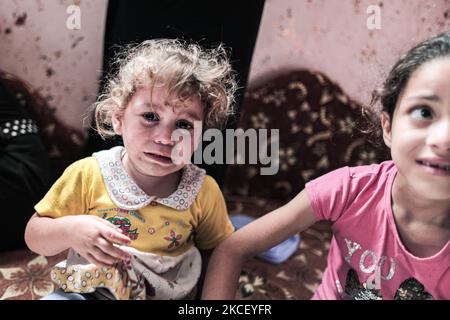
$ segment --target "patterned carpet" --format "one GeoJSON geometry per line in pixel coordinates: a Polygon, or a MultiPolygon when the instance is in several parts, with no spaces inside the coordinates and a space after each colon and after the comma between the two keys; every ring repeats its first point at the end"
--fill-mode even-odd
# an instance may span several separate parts
{"type": "MultiPolygon", "coordinates": [[[[254,258],[245,263],[239,280],[239,285],[236,295],[236,300],[295,300],[310,299],[321,281],[323,272],[325,270],[327,257],[331,239],[331,226],[329,222],[322,221],[315,224],[300,234],[301,239],[297,251],[287,260],[280,264],[273,264],[254,258]]],[[[229,213],[249,215],[256,218],[275,209],[280,207],[283,203],[260,198],[255,198],[226,196],[229,213]]]]}
{"type": "Polygon", "coordinates": [[[37,255],[25,249],[0,254],[0,300],[10,299],[13,300],[36,300],[54,291],[54,286],[50,279],[50,271],[54,264],[62,260],[65,255],[64,253],[54,257],[45,257],[37,255]]]}
{"type": "Polygon", "coordinates": [[[323,272],[326,266],[326,259],[330,243],[331,236],[329,232],[329,225],[324,223],[319,223],[302,233],[299,247],[296,253],[285,262],[278,265],[272,265],[266,262],[261,261],[255,258],[249,261],[245,264],[239,280],[239,286],[236,296],[236,300],[299,300],[310,299],[321,280],[323,272]]]}
{"type": "MultiPolygon", "coordinates": [[[[239,287],[236,293],[236,299],[243,300],[290,299],[309,299],[320,282],[326,263],[326,256],[328,251],[330,238],[329,226],[323,223],[319,223],[302,233],[299,248],[295,254],[287,261],[278,265],[273,265],[254,258],[245,264],[239,282],[239,287]]],[[[0,300],[10,299],[15,300],[36,300],[54,291],[54,285],[50,279],[50,270],[54,264],[64,259],[64,253],[54,257],[48,257],[38,256],[25,249],[0,254],[0,300]]]]}

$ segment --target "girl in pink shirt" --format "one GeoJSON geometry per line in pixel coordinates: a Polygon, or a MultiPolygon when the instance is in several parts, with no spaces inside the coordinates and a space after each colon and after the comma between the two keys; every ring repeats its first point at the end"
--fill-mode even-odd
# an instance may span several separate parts
{"type": "Polygon", "coordinates": [[[218,247],[210,263],[203,292],[203,299],[233,299],[243,261],[274,246],[293,235],[306,229],[318,220],[333,220],[333,236],[328,257],[328,265],[313,299],[450,299],[450,31],[423,42],[414,47],[395,64],[381,90],[374,92],[374,102],[380,101],[382,105],[380,121],[384,143],[390,148],[392,160],[376,165],[341,168],[307,183],[305,189],[287,204],[240,229],[218,247]]]}

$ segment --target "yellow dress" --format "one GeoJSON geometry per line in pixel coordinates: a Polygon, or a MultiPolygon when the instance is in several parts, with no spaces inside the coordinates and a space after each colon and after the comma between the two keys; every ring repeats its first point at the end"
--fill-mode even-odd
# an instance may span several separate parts
{"type": "Polygon", "coordinates": [[[69,166],[46,195],[35,207],[37,213],[41,216],[56,218],[68,215],[91,214],[106,219],[120,228],[132,241],[128,247],[120,247],[132,254],[131,265],[120,264],[109,268],[99,268],[89,263],[71,249],[67,260],[56,266],[52,273],[52,278],[63,290],[71,292],[92,292],[102,288],[108,290],[101,290],[112,298],[121,299],[179,299],[186,295],[195,285],[200,274],[201,259],[197,249],[206,250],[214,248],[234,231],[228,216],[224,199],[219,187],[212,177],[206,175],[204,170],[190,164],[183,168],[181,180],[176,191],[167,198],[159,198],[145,194],[128,175],[123,167],[120,155],[124,147],[115,147],[111,149],[98,152],[69,166]]]}

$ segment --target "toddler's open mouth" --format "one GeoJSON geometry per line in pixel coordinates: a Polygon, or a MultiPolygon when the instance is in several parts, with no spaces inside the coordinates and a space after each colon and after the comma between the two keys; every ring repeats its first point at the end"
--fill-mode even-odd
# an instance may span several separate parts
{"type": "Polygon", "coordinates": [[[153,153],[149,153],[145,152],[144,154],[149,158],[155,161],[166,164],[172,164],[172,160],[171,157],[161,155],[153,153]]]}

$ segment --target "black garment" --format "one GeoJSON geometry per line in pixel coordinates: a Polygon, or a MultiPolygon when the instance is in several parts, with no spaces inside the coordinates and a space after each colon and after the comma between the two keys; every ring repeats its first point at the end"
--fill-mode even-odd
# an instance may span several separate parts
{"type": "Polygon", "coordinates": [[[47,153],[38,134],[37,134],[30,115],[24,105],[20,103],[16,96],[17,92],[11,92],[4,79],[0,79],[0,203],[2,207],[2,230],[0,234],[0,251],[16,249],[25,247],[24,234],[26,223],[34,212],[34,206],[42,197],[49,187],[50,179],[50,172],[47,153]],[[11,136],[13,127],[20,128],[11,136]],[[20,130],[22,122],[24,130],[20,130]]]}
{"type": "MultiPolygon", "coordinates": [[[[239,107],[247,81],[252,56],[265,0],[228,1],[194,0],[169,0],[159,1],[153,0],[139,1],[109,0],[105,34],[104,57],[104,69],[103,82],[110,69],[111,58],[118,52],[117,44],[121,45],[129,43],[139,43],[145,40],[157,38],[179,38],[189,41],[194,41],[207,48],[223,43],[226,47],[231,48],[231,61],[234,69],[237,73],[238,86],[243,89],[238,91],[236,108],[239,114],[239,107]]],[[[109,148],[115,145],[122,144],[120,138],[105,142],[91,129],[86,152],[86,157],[96,151],[109,148]]],[[[225,165],[217,164],[215,165],[201,165],[221,186],[225,173],[225,165]]],[[[238,119],[236,117],[228,122],[226,128],[235,128],[238,119]]]]}

